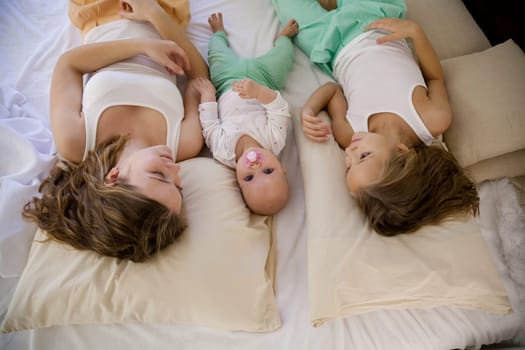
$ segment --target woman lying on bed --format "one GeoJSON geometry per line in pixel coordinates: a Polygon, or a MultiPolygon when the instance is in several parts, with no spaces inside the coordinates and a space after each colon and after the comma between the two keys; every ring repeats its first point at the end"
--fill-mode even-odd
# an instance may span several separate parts
{"type": "Polygon", "coordinates": [[[304,134],[313,141],[325,142],[331,132],[339,145],[345,150],[347,170],[346,179],[348,188],[366,214],[371,225],[379,234],[390,235],[414,231],[426,224],[435,224],[454,213],[463,212],[477,213],[479,201],[475,185],[464,173],[452,155],[440,147],[430,147],[431,143],[450,126],[451,114],[442,70],[439,60],[421,27],[413,22],[401,19],[407,11],[403,0],[395,0],[383,3],[376,1],[323,1],[321,5],[314,0],[273,0],[282,23],[293,17],[298,21],[300,30],[295,42],[308,56],[340,84],[327,83],[314,92],[303,107],[302,122],[304,134]],[[325,108],[331,119],[331,127],[316,115],[325,108]],[[413,57],[405,38],[410,38],[414,45],[417,61],[413,57]]]}
{"type": "MultiPolygon", "coordinates": [[[[189,77],[208,77],[207,66],[198,52],[186,37],[182,25],[172,19],[156,1],[142,0],[131,0],[120,3],[113,1],[117,11],[123,11],[126,18],[91,28],[84,37],[85,44],[64,53],[56,63],[51,83],[50,120],[56,148],[61,158],[41,185],[42,198],[35,198],[24,207],[24,216],[33,220],[53,238],[70,244],[78,249],[90,249],[101,254],[136,261],[142,261],[173,242],[184,230],[184,222],[180,217],[182,201],[181,184],[178,161],[197,156],[203,145],[198,110],[199,97],[194,89],[185,95],[184,102],[176,85],[175,75],[183,75],[186,69],[189,77]],[[93,73],[84,87],[83,75],[93,73]]],[[[83,9],[71,1],[70,14],[83,9]]]]}

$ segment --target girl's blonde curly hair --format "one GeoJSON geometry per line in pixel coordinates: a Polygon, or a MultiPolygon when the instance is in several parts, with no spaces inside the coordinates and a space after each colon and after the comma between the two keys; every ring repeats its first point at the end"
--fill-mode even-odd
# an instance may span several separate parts
{"type": "Polygon", "coordinates": [[[452,154],[439,146],[417,146],[405,152],[394,155],[389,162],[385,173],[380,181],[360,190],[355,196],[359,205],[364,212],[372,228],[381,235],[389,236],[416,231],[423,226],[429,224],[437,224],[446,219],[459,214],[470,213],[477,216],[479,209],[479,198],[475,184],[466,174],[452,154]]]}

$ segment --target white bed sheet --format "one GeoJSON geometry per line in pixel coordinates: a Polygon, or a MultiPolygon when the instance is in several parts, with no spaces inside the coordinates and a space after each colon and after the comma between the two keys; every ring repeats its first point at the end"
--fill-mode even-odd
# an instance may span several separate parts
{"type": "MultiPolygon", "coordinates": [[[[441,307],[423,310],[379,311],[342,320],[331,321],[318,328],[311,327],[308,302],[307,261],[304,196],[297,149],[292,130],[282,155],[282,160],[292,180],[290,204],[276,218],[277,265],[276,276],[276,295],[283,323],[282,329],[269,333],[229,332],[194,326],[138,323],[106,325],[63,326],[0,335],[0,349],[11,349],[231,349],[430,349],[475,348],[513,338],[525,342],[523,331],[523,317],[525,284],[523,270],[524,225],[520,218],[521,210],[511,185],[506,180],[484,183],[480,189],[482,203],[480,223],[505,283],[514,309],[521,312],[506,316],[490,315],[486,313],[441,307]]],[[[0,145],[10,149],[0,153],[0,320],[4,317],[8,303],[26,261],[34,226],[22,220],[19,213],[22,204],[37,192],[38,184],[53,161],[54,149],[48,123],[48,88],[52,68],[59,54],[67,48],[80,43],[80,37],[67,19],[67,1],[25,0],[0,2],[0,55],[2,71],[0,83],[0,145]]],[[[240,0],[191,0],[192,20],[188,33],[204,57],[210,32],[207,23],[208,14],[222,10],[232,47],[245,57],[263,53],[270,47],[279,26],[269,0],[246,1],[240,0]]],[[[284,93],[291,106],[300,106],[313,89],[327,78],[296,49],[296,61],[284,93]]]]}

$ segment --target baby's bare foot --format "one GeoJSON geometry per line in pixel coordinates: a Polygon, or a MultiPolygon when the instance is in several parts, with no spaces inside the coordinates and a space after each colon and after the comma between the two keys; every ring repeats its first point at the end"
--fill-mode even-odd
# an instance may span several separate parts
{"type": "Polygon", "coordinates": [[[293,19],[291,19],[279,33],[278,36],[286,36],[290,38],[291,38],[297,34],[299,30],[299,27],[297,22],[293,19]]]}
{"type": "Polygon", "coordinates": [[[219,12],[218,13],[214,13],[208,18],[208,22],[210,26],[213,33],[215,33],[218,31],[225,31],[224,28],[223,23],[222,14],[223,13],[219,12]]]}

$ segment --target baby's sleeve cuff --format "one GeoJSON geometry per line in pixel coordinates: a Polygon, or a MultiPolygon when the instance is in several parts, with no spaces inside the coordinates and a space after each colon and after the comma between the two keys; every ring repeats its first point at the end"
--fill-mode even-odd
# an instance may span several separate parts
{"type": "Polygon", "coordinates": [[[217,102],[213,101],[212,102],[208,102],[200,103],[199,106],[199,116],[201,120],[214,120],[218,118],[218,107],[217,102]]]}
{"type": "Polygon", "coordinates": [[[276,91],[276,96],[273,101],[267,104],[263,104],[263,107],[267,109],[268,110],[275,110],[284,109],[288,107],[288,103],[286,102],[282,96],[279,91],[276,91]]]}

